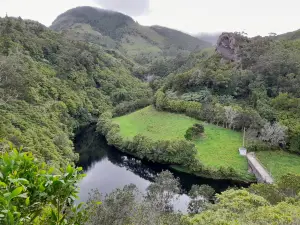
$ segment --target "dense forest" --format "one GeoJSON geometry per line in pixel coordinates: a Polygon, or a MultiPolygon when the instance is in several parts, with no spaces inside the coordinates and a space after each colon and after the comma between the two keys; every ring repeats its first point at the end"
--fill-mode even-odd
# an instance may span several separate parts
{"type": "Polygon", "coordinates": [[[0,26],[1,38],[1,70],[0,79],[1,103],[0,107],[1,127],[0,138],[10,141],[17,146],[23,145],[28,151],[32,151],[38,157],[49,163],[60,164],[67,162],[73,162],[77,157],[73,150],[72,138],[75,131],[82,125],[89,123],[106,110],[120,107],[125,102],[133,104],[147,105],[151,99],[152,92],[148,86],[131,75],[133,66],[131,61],[113,51],[106,51],[100,47],[68,40],[36,22],[10,18],[3,18],[0,26]]]}
{"type": "Polygon", "coordinates": [[[206,47],[210,47],[211,44],[192,36],[176,30],[158,26],[153,26],[149,27],[140,25],[128,16],[120,13],[98,9],[90,7],[78,7],[61,14],[53,23],[51,28],[62,33],[69,38],[84,41],[86,41],[117,50],[130,57],[141,66],[150,64],[154,61],[158,61],[165,60],[176,57],[180,53],[186,57],[191,52],[200,50],[206,47]]]}
{"type": "Polygon", "coordinates": [[[204,52],[192,54],[188,60],[178,72],[152,81],[151,85],[158,91],[156,95],[156,107],[175,112],[184,112],[189,115],[208,122],[239,130],[247,127],[249,140],[263,140],[249,147],[258,148],[283,148],[289,151],[300,153],[300,126],[299,119],[300,93],[298,88],[300,84],[300,40],[274,40],[270,38],[257,37],[250,39],[238,34],[230,34],[236,38],[236,53],[238,60],[225,60],[220,53],[204,52]],[[202,104],[201,110],[181,107],[180,101],[198,102],[202,104]]]}
{"type": "MultiPolygon", "coordinates": [[[[119,189],[104,197],[97,190],[92,192],[89,202],[73,205],[78,193],[77,184],[83,176],[82,169],[74,166],[79,156],[74,152],[73,141],[76,132],[83,126],[98,121],[97,130],[106,135],[109,143],[121,148],[125,146],[128,151],[133,150],[138,157],[164,163],[185,165],[195,169],[202,168],[201,163],[194,161],[195,149],[190,141],[154,141],[138,136],[132,141],[123,141],[118,135],[119,127],[112,123],[112,118],[123,115],[152,104],[157,110],[185,114],[196,119],[237,131],[247,130],[247,147],[253,151],[272,151],[277,150],[289,152],[296,158],[300,153],[300,46],[299,31],[278,36],[248,38],[239,33],[227,33],[218,40],[216,50],[208,43],[181,32],[157,26],[149,27],[141,26],[128,16],[118,13],[85,7],[80,7],[60,15],[49,29],[38,22],[8,17],[0,19],[0,152],[0,224],[137,224],[179,224],[183,225],[204,224],[300,224],[300,174],[287,174],[273,184],[253,184],[248,188],[228,190],[216,195],[210,186],[193,186],[190,193],[191,199],[188,213],[175,212],[172,206],[172,200],[180,191],[179,183],[170,172],[164,172],[156,177],[145,193],[140,193],[133,184],[119,189]]],[[[235,170],[216,171],[215,177],[236,177],[235,170]]]]}

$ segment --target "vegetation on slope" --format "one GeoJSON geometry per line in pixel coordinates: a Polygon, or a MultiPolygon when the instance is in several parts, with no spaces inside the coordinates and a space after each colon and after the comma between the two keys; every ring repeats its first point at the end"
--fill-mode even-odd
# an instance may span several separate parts
{"type": "MultiPolygon", "coordinates": [[[[299,90],[295,87],[300,85],[300,44],[299,40],[291,41],[276,41],[268,37],[264,38],[258,37],[251,39],[244,37],[239,34],[232,34],[236,39],[236,52],[238,60],[233,62],[224,59],[217,53],[204,54],[204,52],[190,55],[191,60],[184,65],[175,73],[151,83],[152,88],[157,91],[155,99],[155,105],[157,109],[166,111],[183,113],[197,119],[237,130],[247,129],[247,146],[249,151],[274,150],[280,149],[300,153],[300,117],[299,90]]],[[[272,172],[278,177],[286,172],[285,159],[282,157],[282,167],[278,166],[272,172]]],[[[298,165],[299,155],[285,153],[290,157],[294,158],[288,170],[298,173],[293,167],[298,165]]]]}
{"type": "Polygon", "coordinates": [[[36,22],[4,17],[0,22],[0,31],[1,35],[0,42],[1,49],[0,56],[0,138],[9,140],[18,146],[24,145],[27,151],[31,151],[39,158],[49,163],[55,164],[59,163],[72,162],[78,158],[73,151],[72,137],[74,132],[80,125],[88,123],[105,111],[112,109],[120,104],[131,104],[137,100],[150,99],[152,94],[147,85],[131,75],[132,65],[121,56],[112,51],[106,51],[99,47],[73,41],[64,38],[59,34],[50,30],[36,22]]]}
{"type": "MultiPolygon", "coordinates": [[[[132,138],[139,134],[153,139],[154,140],[179,140],[184,139],[185,131],[194,124],[199,122],[198,120],[179,114],[175,114],[158,111],[153,107],[150,106],[143,109],[125,116],[114,118],[114,120],[120,127],[120,133],[125,138],[132,138]]],[[[233,166],[239,173],[247,177],[247,164],[246,159],[238,154],[238,149],[242,144],[242,137],[240,133],[227,129],[208,124],[204,124],[205,132],[203,136],[192,141],[195,145],[197,150],[197,157],[203,165],[212,168],[219,168],[223,167],[228,168],[233,166]]]]}
{"type": "Polygon", "coordinates": [[[284,175],[288,173],[295,174],[300,174],[300,156],[292,154],[282,151],[262,151],[256,153],[257,158],[258,158],[275,179],[277,181],[284,175]]]}
{"type": "MultiPolygon", "coordinates": [[[[58,29],[68,28],[62,35],[52,31],[36,22],[13,18],[0,18],[0,138],[8,140],[18,146],[25,145],[23,154],[14,149],[1,146],[0,167],[0,222],[6,224],[97,224],[100,220],[110,224],[131,223],[144,219],[143,224],[254,224],[299,224],[299,175],[280,176],[288,172],[299,174],[299,156],[285,151],[300,153],[300,91],[300,43],[296,33],[282,40],[258,37],[251,39],[239,36],[237,61],[229,62],[210,50],[188,55],[194,49],[186,41],[196,44],[189,37],[185,38],[184,34],[164,28],[157,30],[140,26],[129,17],[117,13],[102,11],[102,21],[93,19],[100,11],[87,7],[83,13],[80,9],[70,18],[62,16],[58,21],[58,29]],[[118,190],[107,197],[101,205],[92,203],[90,211],[71,207],[77,192],[78,171],[70,166],[58,172],[59,167],[77,159],[72,143],[73,133],[80,126],[94,121],[100,114],[97,130],[106,135],[109,143],[140,157],[159,162],[184,166],[188,171],[216,178],[241,178],[244,162],[237,161],[238,154],[226,154],[222,162],[218,159],[224,157],[224,152],[211,137],[230,135],[232,147],[225,141],[232,151],[234,142],[240,142],[241,134],[227,129],[240,130],[246,126],[249,149],[257,151],[257,156],[276,178],[276,185],[253,184],[248,190],[229,190],[217,196],[214,206],[204,202],[197,202],[196,214],[180,219],[181,214],[174,214],[168,204],[170,197],[178,191],[175,181],[160,179],[152,188],[156,194],[147,193],[142,204],[135,201],[136,193],[133,188],[118,190]],[[146,84],[131,76],[149,73],[162,77],[151,82],[151,86],[156,92],[155,105],[157,109],[187,114],[197,120],[182,115],[151,111],[152,120],[133,121],[142,131],[127,127],[128,121],[120,121],[120,126],[114,123],[108,111],[113,111],[114,115],[121,115],[149,104],[152,93],[146,84]],[[224,126],[228,129],[205,124],[206,136],[189,142],[182,138],[186,129],[199,120],[224,126]],[[178,140],[159,140],[168,133],[161,127],[167,120],[173,123],[165,125],[178,140]],[[135,135],[131,140],[122,138],[122,123],[126,125],[125,133],[140,132],[145,135],[135,135]],[[117,51],[104,49],[99,45],[119,50],[135,58],[134,62],[123,56],[117,51]],[[138,67],[135,62],[142,64],[152,63],[148,68],[138,67]],[[229,162],[238,164],[242,171],[229,166],[229,162]],[[211,152],[212,147],[221,150],[216,154],[211,152]],[[170,33],[176,33],[176,38],[170,39],[170,33]],[[171,187],[159,186],[164,183],[171,184],[171,187]],[[271,150],[283,150],[259,152],[264,149],[271,150]],[[50,163],[56,168],[49,170],[50,163]],[[213,171],[209,166],[220,168],[213,171]],[[89,42],[71,41],[75,39],[89,42]]],[[[195,200],[203,199],[201,193],[195,200]]]]}
{"type": "Polygon", "coordinates": [[[276,39],[291,40],[293,40],[300,39],[300,30],[295,30],[297,31],[294,31],[282,34],[275,36],[276,39]]]}
{"type": "Polygon", "coordinates": [[[207,185],[198,186],[194,185],[190,193],[191,199],[188,210],[189,214],[184,215],[180,212],[174,212],[172,204],[180,192],[179,182],[167,171],[163,172],[156,177],[154,182],[148,186],[146,193],[140,193],[134,185],[129,185],[114,191],[103,198],[97,190],[93,191],[88,202],[77,205],[73,205],[78,192],[78,182],[82,176],[80,172],[81,168],[76,169],[69,165],[65,169],[61,169],[62,174],[56,174],[53,168],[49,168],[35,159],[31,153],[25,153],[12,147],[1,145],[0,166],[0,201],[0,223],[8,225],[34,225],[43,224],[60,225],[75,224],[79,225],[106,224],[152,224],[159,225],[226,224],[299,224],[299,206],[300,176],[288,175],[281,178],[277,184],[270,185],[262,184],[253,184],[250,188],[242,190],[231,189],[215,196],[213,190],[207,185]]]}
{"type": "Polygon", "coordinates": [[[184,33],[170,29],[161,27],[151,27],[141,26],[128,16],[117,12],[108,11],[91,7],[77,7],[66,12],[59,16],[53,23],[51,28],[57,31],[62,31],[70,38],[74,37],[78,40],[88,41],[103,46],[116,49],[132,58],[137,62],[141,64],[151,63],[155,59],[163,59],[165,56],[170,57],[175,57],[178,53],[187,54],[192,51],[201,49],[210,46],[210,44],[184,33]]]}

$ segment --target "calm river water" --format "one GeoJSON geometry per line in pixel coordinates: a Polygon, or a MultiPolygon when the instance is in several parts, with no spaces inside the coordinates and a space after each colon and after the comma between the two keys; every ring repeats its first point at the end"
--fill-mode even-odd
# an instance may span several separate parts
{"type": "Polygon", "coordinates": [[[193,184],[207,184],[213,187],[217,192],[221,192],[225,190],[229,187],[237,186],[241,186],[242,184],[236,182],[225,180],[216,180],[203,178],[188,174],[175,171],[164,165],[142,161],[117,150],[114,147],[108,146],[105,138],[95,132],[95,125],[91,125],[81,130],[82,131],[76,136],[75,143],[75,149],[80,154],[80,158],[78,165],[84,168],[86,176],[80,183],[80,201],[87,201],[89,192],[93,189],[97,189],[105,195],[117,188],[121,188],[125,185],[134,184],[143,192],[153,180],[156,174],[164,170],[170,170],[176,178],[179,178],[182,190],[182,194],[180,196],[178,201],[174,203],[174,208],[185,212],[190,198],[186,194],[190,189],[193,184]]]}

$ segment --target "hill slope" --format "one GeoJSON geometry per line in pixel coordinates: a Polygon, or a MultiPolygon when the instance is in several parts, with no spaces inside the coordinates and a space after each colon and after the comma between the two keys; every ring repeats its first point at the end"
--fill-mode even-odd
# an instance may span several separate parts
{"type": "Polygon", "coordinates": [[[126,108],[126,103],[132,103],[138,100],[151,98],[151,92],[147,85],[131,75],[132,63],[113,51],[104,50],[99,46],[92,46],[81,42],[71,41],[67,39],[36,22],[10,18],[0,19],[0,104],[0,138],[13,142],[17,146],[24,145],[25,149],[31,151],[41,160],[55,164],[70,162],[76,160],[76,155],[72,150],[73,146],[72,142],[73,132],[80,126],[90,122],[101,113],[108,109],[112,109],[121,104],[122,108],[126,108]]]}
{"type": "Polygon", "coordinates": [[[293,40],[300,39],[300,29],[292,32],[285,33],[277,36],[275,37],[278,39],[293,40]]]}
{"type": "Polygon", "coordinates": [[[77,7],[62,14],[53,22],[51,29],[58,31],[63,31],[64,34],[71,38],[91,42],[105,47],[117,49],[123,53],[135,59],[141,63],[146,63],[151,61],[156,58],[163,56],[171,57],[175,56],[179,53],[188,53],[195,50],[195,51],[200,50],[211,45],[210,43],[198,39],[182,32],[157,26],[149,27],[140,25],[130,17],[120,13],[91,7],[77,7]]]}

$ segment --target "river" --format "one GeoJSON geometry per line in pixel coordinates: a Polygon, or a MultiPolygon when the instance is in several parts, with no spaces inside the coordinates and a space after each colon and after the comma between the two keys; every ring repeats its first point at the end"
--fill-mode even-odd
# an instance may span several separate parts
{"type": "Polygon", "coordinates": [[[163,165],[140,160],[122,152],[113,147],[107,145],[106,138],[95,132],[95,125],[91,125],[81,130],[76,136],[75,141],[75,149],[80,155],[80,159],[77,165],[82,166],[86,174],[86,175],[80,183],[80,191],[79,195],[80,201],[85,201],[88,199],[89,193],[92,189],[97,189],[104,195],[109,193],[117,188],[121,188],[125,185],[131,184],[135,184],[141,192],[144,192],[148,186],[153,181],[156,174],[164,170],[170,170],[176,178],[178,178],[181,184],[182,192],[177,202],[174,203],[174,208],[185,212],[190,198],[186,194],[190,189],[193,184],[207,184],[214,188],[217,193],[219,193],[225,190],[229,187],[238,186],[238,187],[243,186],[243,184],[228,180],[216,180],[204,178],[172,170],[167,165],[163,165]]]}

